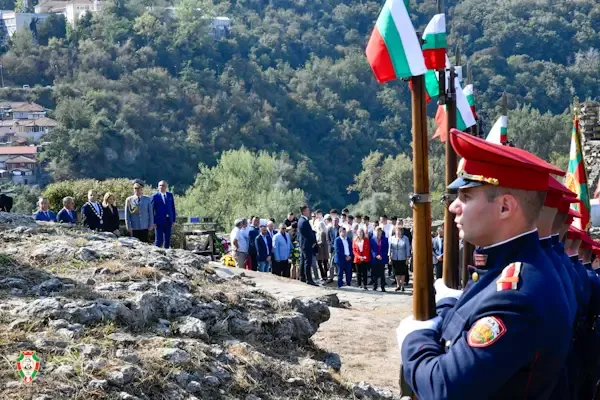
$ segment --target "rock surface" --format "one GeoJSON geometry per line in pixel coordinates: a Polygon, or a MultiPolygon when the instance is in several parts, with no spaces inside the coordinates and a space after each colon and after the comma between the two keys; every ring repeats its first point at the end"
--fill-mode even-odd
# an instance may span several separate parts
{"type": "Polygon", "coordinates": [[[0,309],[0,341],[6,344],[2,354],[13,361],[23,349],[34,349],[42,361],[39,373],[40,385],[23,386],[14,380],[13,364],[0,363],[0,398],[195,399],[216,399],[323,398],[338,400],[355,397],[381,399],[384,393],[364,383],[355,386],[333,379],[327,368],[340,371],[342,360],[335,354],[322,352],[320,357],[310,339],[330,316],[329,306],[340,307],[339,298],[331,296],[316,300],[298,297],[287,301],[278,301],[266,293],[252,288],[256,284],[244,276],[219,276],[207,265],[209,258],[181,249],[159,249],[133,239],[48,223],[37,223],[29,216],[0,213],[0,309]]]}

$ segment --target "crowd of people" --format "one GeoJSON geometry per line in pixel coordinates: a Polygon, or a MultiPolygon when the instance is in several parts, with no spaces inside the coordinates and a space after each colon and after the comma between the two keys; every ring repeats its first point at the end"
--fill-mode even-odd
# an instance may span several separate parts
{"type": "MultiPolygon", "coordinates": [[[[133,195],[126,198],[124,209],[125,226],[129,235],[136,238],[145,243],[149,243],[149,232],[155,229],[155,239],[154,244],[159,247],[169,248],[171,239],[171,229],[176,220],[176,211],[173,193],[167,191],[168,185],[166,181],[159,181],[158,186],[158,191],[150,197],[143,194],[144,182],[136,178],[133,182],[133,195]]],[[[116,203],[116,196],[110,192],[105,193],[102,198],[102,202],[98,202],[98,193],[92,189],[87,194],[88,201],[81,206],[79,214],[77,211],[74,199],[69,196],[62,199],[63,208],[57,213],[49,209],[49,202],[47,198],[41,197],[38,202],[39,209],[34,213],[34,220],[70,224],[80,224],[94,231],[110,232],[116,235],[120,235],[120,215],[116,203]]]]}
{"type": "MultiPolygon", "coordinates": [[[[341,213],[335,208],[324,215],[321,209],[311,213],[308,205],[300,208],[300,219],[291,211],[285,220],[276,227],[274,219],[262,219],[256,215],[248,219],[242,218],[236,220],[230,236],[237,267],[263,272],[268,272],[293,279],[298,279],[311,285],[326,284],[336,282],[338,287],[357,285],[367,291],[369,285],[374,290],[386,291],[387,279],[391,279],[396,291],[404,291],[410,276],[409,266],[412,254],[412,233],[401,218],[384,215],[372,223],[368,215],[352,215],[346,207],[341,213]]],[[[440,255],[434,261],[442,260],[440,255]]]]}

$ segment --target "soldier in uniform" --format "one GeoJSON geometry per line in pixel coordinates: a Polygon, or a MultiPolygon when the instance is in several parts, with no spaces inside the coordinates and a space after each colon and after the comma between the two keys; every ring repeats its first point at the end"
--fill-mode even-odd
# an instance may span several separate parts
{"type": "Polygon", "coordinates": [[[459,178],[448,187],[459,190],[458,198],[449,206],[454,215],[460,238],[477,246],[471,282],[445,313],[427,321],[403,320],[397,330],[406,380],[420,399],[549,399],[564,365],[572,336],[572,329],[567,301],[555,268],[540,246],[536,221],[544,202],[549,175],[565,173],[523,150],[494,144],[453,129],[449,139],[457,154],[463,157],[459,165],[459,178]]]}
{"type": "MultiPolygon", "coordinates": [[[[537,221],[538,233],[540,237],[540,245],[553,264],[557,272],[567,299],[570,312],[570,324],[574,333],[582,318],[582,311],[589,300],[585,298],[580,278],[569,260],[564,260],[555,252],[551,236],[555,227],[554,222],[558,213],[558,209],[562,204],[563,195],[576,195],[550,175],[545,202],[537,221]]],[[[571,342],[566,362],[557,381],[554,391],[551,398],[559,400],[571,398],[576,389],[578,365],[578,359],[573,341],[571,342]]]]}

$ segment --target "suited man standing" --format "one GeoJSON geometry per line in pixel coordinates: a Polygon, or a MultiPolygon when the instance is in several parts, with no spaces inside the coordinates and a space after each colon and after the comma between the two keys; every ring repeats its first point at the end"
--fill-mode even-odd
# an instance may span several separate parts
{"type": "Polygon", "coordinates": [[[96,202],[96,194],[95,190],[88,190],[88,201],[82,207],[81,211],[82,221],[83,225],[87,227],[92,230],[99,231],[103,231],[103,210],[102,205],[96,202]]]}
{"type": "Polygon", "coordinates": [[[154,229],[154,217],[152,201],[148,196],[143,195],[143,191],[144,183],[140,180],[135,180],[133,185],[134,189],[134,195],[127,198],[125,204],[125,220],[127,229],[131,236],[136,238],[145,243],[149,243],[148,235],[150,230],[154,229]]]}
{"type": "Polygon", "coordinates": [[[437,237],[433,238],[432,248],[433,252],[434,267],[436,278],[442,278],[443,264],[443,253],[444,249],[443,244],[443,230],[440,226],[437,231],[438,234],[437,237]]]}
{"type": "Polygon", "coordinates": [[[352,261],[353,255],[352,244],[346,233],[346,228],[340,225],[339,230],[339,236],[335,239],[334,244],[335,263],[338,269],[338,287],[341,288],[344,282],[344,276],[345,274],[347,286],[351,286],[352,274],[352,261]]]}
{"type": "Polygon", "coordinates": [[[38,221],[56,222],[56,215],[53,211],[49,210],[49,202],[47,198],[39,198],[38,202],[39,210],[34,213],[34,219],[38,221]]]}
{"type": "Polygon", "coordinates": [[[63,198],[63,209],[60,210],[57,216],[57,221],[60,223],[68,223],[73,224],[77,223],[77,215],[74,209],[74,202],[73,198],[68,196],[68,197],[63,198]]]}
{"type": "Polygon", "coordinates": [[[317,245],[315,232],[311,228],[309,219],[310,211],[309,206],[305,205],[300,208],[301,214],[298,224],[298,239],[301,252],[301,256],[299,272],[302,281],[314,286],[318,286],[313,280],[311,272],[313,258],[315,249],[317,245]]]}
{"type": "Polygon", "coordinates": [[[173,193],[167,191],[168,186],[166,181],[162,180],[158,184],[159,191],[152,196],[152,200],[154,216],[154,222],[156,226],[156,235],[154,244],[158,247],[162,247],[164,242],[164,248],[170,248],[171,234],[172,227],[176,220],[176,212],[173,193]]]}
{"type": "Polygon", "coordinates": [[[267,229],[265,224],[261,223],[259,227],[260,231],[259,235],[255,239],[255,247],[257,252],[258,272],[271,272],[271,268],[273,252],[273,243],[270,235],[268,234],[267,229]]]}

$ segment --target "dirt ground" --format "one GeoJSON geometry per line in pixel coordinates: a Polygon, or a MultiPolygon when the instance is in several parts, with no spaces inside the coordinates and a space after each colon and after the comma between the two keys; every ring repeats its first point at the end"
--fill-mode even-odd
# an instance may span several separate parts
{"type": "MultiPolygon", "coordinates": [[[[381,388],[387,388],[398,394],[398,382],[400,362],[400,356],[396,340],[395,331],[401,319],[412,313],[412,292],[409,287],[405,293],[393,292],[393,287],[388,287],[388,292],[384,293],[371,290],[365,291],[356,287],[338,289],[334,286],[311,287],[300,282],[251,271],[243,271],[247,276],[255,277],[256,287],[264,290],[279,298],[286,299],[298,296],[316,297],[335,292],[341,301],[349,301],[351,308],[330,308],[331,314],[330,320],[322,324],[313,339],[317,346],[340,355],[342,363],[341,375],[347,380],[356,382],[363,381],[381,388]]],[[[224,269],[225,273],[240,273],[235,269],[224,269]]]]}

